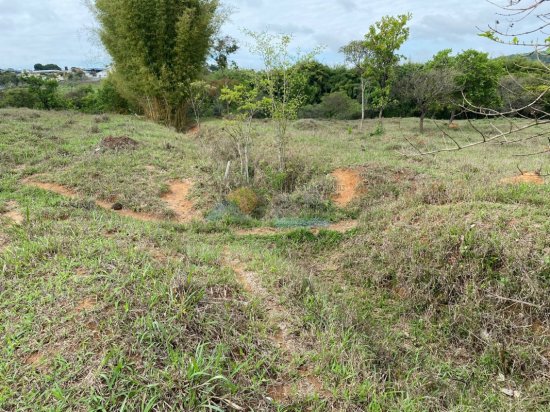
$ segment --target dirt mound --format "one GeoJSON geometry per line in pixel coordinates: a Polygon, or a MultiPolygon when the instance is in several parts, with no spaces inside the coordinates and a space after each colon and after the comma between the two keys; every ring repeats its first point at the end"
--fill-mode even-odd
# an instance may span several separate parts
{"type": "Polygon", "coordinates": [[[535,172],[525,172],[518,176],[510,177],[502,179],[500,183],[509,184],[519,184],[523,183],[540,185],[544,184],[544,180],[539,173],[535,172]]]}
{"type": "Polygon", "coordinates": [[[338,169],[331,174],[336,180],[337,184],[336,188],[336,192],[332,199],[339,207],[344,207],[353,201],[360,192],[360,188],[362,180],[359,170],[349,169],[338,169]]]}
{"type": "Polygon", "coordinates": [[[136,148],[139,144],[138,142],[126,136],[120,136],[118,137],[110,136],[103,139],[100,143],[98,150],[119,150],[132,149],[136,148]]]}
{"type": "Polygon", "coordinates": [[[177,217],[180,222],[186,222],[198,217],[198,213],[194,208],[193,202],[188,199],[190,191],[193,186],[193,182],[189,179],[184,181],[175,181],[170,184],[170,191],[163,196],[163,200],[167,203],[170,209],[175,212],[177,217]]]}
{"type": "Polygon", "coordinates": [[[302,119],[295,121],[293,125],[295,129],[300,130],[315,130],[319,129],[320,125],[318,120],[313,119],[302,119]]]}

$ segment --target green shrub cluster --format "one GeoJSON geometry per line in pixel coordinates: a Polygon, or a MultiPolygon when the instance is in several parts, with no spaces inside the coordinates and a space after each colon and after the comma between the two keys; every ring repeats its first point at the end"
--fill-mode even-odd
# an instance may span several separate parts
{"type": "Polygon", "coordinates": [[[128,103],[116,90],[112,82],[108,78],[98,85],[84,84],[71,88],[67,91],[57,80],[38,77],[21,78],[17,83],[11,83],[12,87],[0,91],[0,108],[8,107],[53,110],[59,110],[70,109],[92,114],[105,113],[105,112],[126,113],[130,112],[131,108],[128,103]]]}

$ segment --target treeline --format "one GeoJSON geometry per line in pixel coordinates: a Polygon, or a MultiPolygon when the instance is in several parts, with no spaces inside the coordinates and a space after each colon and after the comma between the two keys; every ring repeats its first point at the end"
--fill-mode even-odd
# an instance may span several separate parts
{"type": "MultiPolygon", "coordinates": [[[[492,59],[485,53],[469,49],[453,57],[451,50],[444,50],[424,64],[407,62],[398,66],[390,101],[384,113],[386,117],[420,117],[431,116],[450,119],[454,116],[460,116],[460,107],[465,97],[473,105],[500,111],[527,106],[548,88],[550,77],[540,62],[527,57],[517,55],[492,59]]],[[[69,87],[46,77],[23,77],[7,72],[0,75],[0,107],[25,107],[39,109],[73,109],[88,113],[116,112],[121,113],[140,112],[140,107],[132,107],[119,93],[111,80],[107,79],[96,85],[74,83],[69,87]]],[[[329,66],[310,59],[290,68],[302,77],[303,81],[297,93],[303,98],[302,105],[298,112],[300,118],[348,119],[359,119],[361,115],[361,74],[356,70],[343,65],[329,66]]],[[[223,89],[238,86],[252,89],[259,73],[248,69],[221,67],[215,63],[204,68],[202,80],[194,84],[201,99],[201,117],[222,117],[232,112],[231,106],[221,99],[223,89]]],[[[366,81],[366,117],[378,116],[378,109],[369,105],[371,95],[376,91],[366,81]]],[[[539,104],[550,109],[550,101],[545,97],[539,104]]],[[[192,107],[188,107],[188,117],[194,117],[192,107]]],[[[263,117],[260,109],[255,117],[263,117]]]]}
{"type": "Polygon", "coordinates": [[[74,82],[61,83],[57,80],[46,76],[18,76],[13,73],[0,73],[0,108],[10,107],[21,108],[20,107],[43,110],[77,110],[85,113],[96,114],[109,112],[126,113],[133,111],[129,103],[118,92],[111,81],[107,79],[98,84],[94,84],[74,82]]]}

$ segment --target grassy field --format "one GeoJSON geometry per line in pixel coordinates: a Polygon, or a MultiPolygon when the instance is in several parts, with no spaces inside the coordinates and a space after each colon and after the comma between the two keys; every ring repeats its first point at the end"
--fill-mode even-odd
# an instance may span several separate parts
{"type": "MultiPolygon", "coordinates": [[[[240,411],[550,411],[550,185],[506,184],[502,180],[519,174],[518,169],[531,172],[548,163],[548,157],[517,158],[512,155],[541,149],[534,140],[508,145],[481,145],[466,151],[422,157],[402,155],[413,152],[404,137],[430,148],[445,146],[436,126],[428,123],[426,135],[417,135],[417,119],[387,119],[384,135],[369,134],[376,128],[373,121],[361,133],[354,122],[297,121],[291,128],[289,174],[277,175],[271,125],[258,120],[252,150],[255,189],[262,205],[252,217],[236,213],[219,216],[211,210],[230,209],[223,199],[228,190],[222,179],[229,151],[221,121],[208,121],[199,133],[180,134],[133,116],[90,116],[69,112],[0,109],[0,411],[240,411]],[[337,169],[352,169],[362,180],[352,204],[339,208],[331,199],[338,184],[330,174],[337,169]],[[200,219],[183,219],[165,201],[174,181],[193,181],[189,197],[200,219]],[[135,139],[137,146],[114,149],[101,144],[110,136],[135,139]],[[347,230],[310,229],[307,222],[352,223],[347,230]],[[54,183],[72,195],[67,197],[30,183],[54,183]],[[135,217],[107,209],[116,202],[135,217]]],[[[466,123],[450,132],[463,143],[478,138],[466,123]]]]}

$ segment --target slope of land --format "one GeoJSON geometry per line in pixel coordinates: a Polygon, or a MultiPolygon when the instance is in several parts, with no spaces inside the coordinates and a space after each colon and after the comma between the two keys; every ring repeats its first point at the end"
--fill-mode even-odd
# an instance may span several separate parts
{"type": "MultiPolygon", "coordinates": [[[[537,152],[530,141],[502,147],[480,146],[469,151],[432,157],[403,157],[408,144],[401,136],[433,146],[440,144],[437,128],[428,126],[426,135],[416,136],[417,119],[386,120],[386,135],[372,137],[358,131],[354,122],[316,122],[314,130],[292,128],[289,148],[292,170],[301,170],[292,189],[264,186],[264,216],[212,218],[222,203],[215,184],[220,161],[205,150],[202,136],[177,134],[158,125],[127,116],[110,116],[93,131],[94,117],[68,112],[44,112],[6,109],[0,113],[0,410],[279,411],[479,411],[546,411],[550,403],[550,193],[548,178],[534,173],[545,158],[526,158],[520,166],[530,178],[518,177],[516,152],[537,152]],[[136,143],[114,148],[101,143],[114,140],[121,135],[136,143]]],[[[254,144],[255,167],[276,165],[270,124],[257,122],[261,137],[254,144]]],[[[199,133],[224,134],[220,121],[206,122],[199,133]]],[[[455,138],[469,140],[475,132],[461,123],[455,138]]],[[[265,184],[267,173],[258,173],[258,184],[265,184]]]]}

